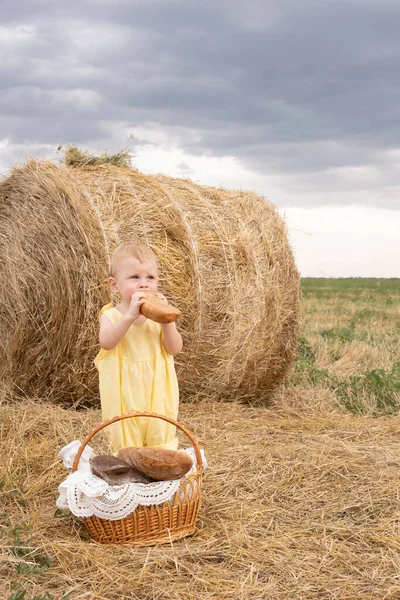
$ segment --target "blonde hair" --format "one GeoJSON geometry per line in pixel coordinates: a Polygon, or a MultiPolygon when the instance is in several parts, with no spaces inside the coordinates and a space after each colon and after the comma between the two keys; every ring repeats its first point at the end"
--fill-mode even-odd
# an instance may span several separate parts
{"type": "Polygon", "coordinates": [[[111,256],[110,265],[110,276],[114,278],[121,260],[127,257],[136,258],[141,263],[148,261],[153,261],[158,268],[157,258],[154,252],[147,245],[130,242],[125,242],[118,247],[111,256]]]}

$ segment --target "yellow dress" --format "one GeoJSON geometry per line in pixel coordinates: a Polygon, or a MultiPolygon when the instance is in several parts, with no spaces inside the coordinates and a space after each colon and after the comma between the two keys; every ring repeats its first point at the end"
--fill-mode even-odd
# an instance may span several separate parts
{"type": "MultiPolygon", "coordinates": [[[[159,324],[148,319],[141,325],[132,325],[118,344],[111,350],[101,349],[95,359],[95,364],[99,372],[99,385],[103,420],[132,411],[149,411],[165,415],[176,420],[178,412],[179,392],[173,357],[166,352],[162,340],[162,330],[159,324]]],[[[175,426],[159,419],[142,417],[122,420],[109,426],[104,430],[116,453],[122,447],[134,446],[139,447],[146,446],[159,447],[176,450],[178,446],[175,426]]],[[[100,312],[100,316],[104,313],[113,324],[124,316],[109,303],[100,312]]]]}

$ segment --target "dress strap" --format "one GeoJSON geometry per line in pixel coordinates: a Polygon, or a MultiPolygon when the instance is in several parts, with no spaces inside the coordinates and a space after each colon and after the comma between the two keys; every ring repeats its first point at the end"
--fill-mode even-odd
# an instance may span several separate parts
{"type": "Polygon", "coordinates": [[[99,318],[99,320],[102,315],[102,314],[109,313],[105,315],[113,322],[114,322],[114,319],[112,317],[114,316],[113,305],[114,304],[110,303],[102,307],[102,309],[100,310],[98,318],[99,318]]]}

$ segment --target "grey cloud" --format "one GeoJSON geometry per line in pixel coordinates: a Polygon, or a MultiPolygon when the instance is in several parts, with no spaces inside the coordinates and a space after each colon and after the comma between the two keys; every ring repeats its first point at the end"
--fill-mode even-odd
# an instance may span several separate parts
{"type": "Polygon", "coordinates": [[[0,47],[6,59],[1,61],[0,136],[19,144],[94,144],[105,139],[104,121],[124,122],[132,128],[147,122],[157,123],[162,128],[175,129],[181,147],[192,154],[235,155],[251,170],[303,177],[322,185],[326,171],[345,166],[375,165],[384,169],[383,149],[398,147],[400,130],[400,86],[398,80],[400,6],[397,1],[353,0],[314,0],[270,2],[263,0],[200,2],[192,0],[102,1],[59,3],[44,1],[32,3],[23,0],[13,5],[0,5],[1,21],[0,47]],[[187,127],[200,133],[196,137],[184,135],[187,127]]]}

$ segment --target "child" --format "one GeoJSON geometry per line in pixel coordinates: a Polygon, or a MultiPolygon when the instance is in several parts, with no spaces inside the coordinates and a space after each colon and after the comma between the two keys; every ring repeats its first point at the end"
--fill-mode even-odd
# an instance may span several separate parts
{"type": "MultiPolygon", "coordinates": [[[[158,292],[158,267],[155,255],[148,246],[125,243],[118,247],[112,256],[109,282],[113,291],[119,293],[122,301],[115,307],[111,304],[104,306],[100,313],[100,327],[99,340],[101,348],[95,360],[99,375],[101,405],[104,420],[132,411],[149,411],[165,415],[177,420],[179,393],[173,358],[182,348],[182,339],[174,323],[159,324],[147,319],[140,312],[140,307],[145,300],[146,292],[154,293],[166,302],[166,298],[158,292]]],[[[122,420],[105,429],[115,452],[124,447],[133,446],[149,446],[177,450],[178,442],[174,426],[160,419],[142,417],[122,420]]]]}

